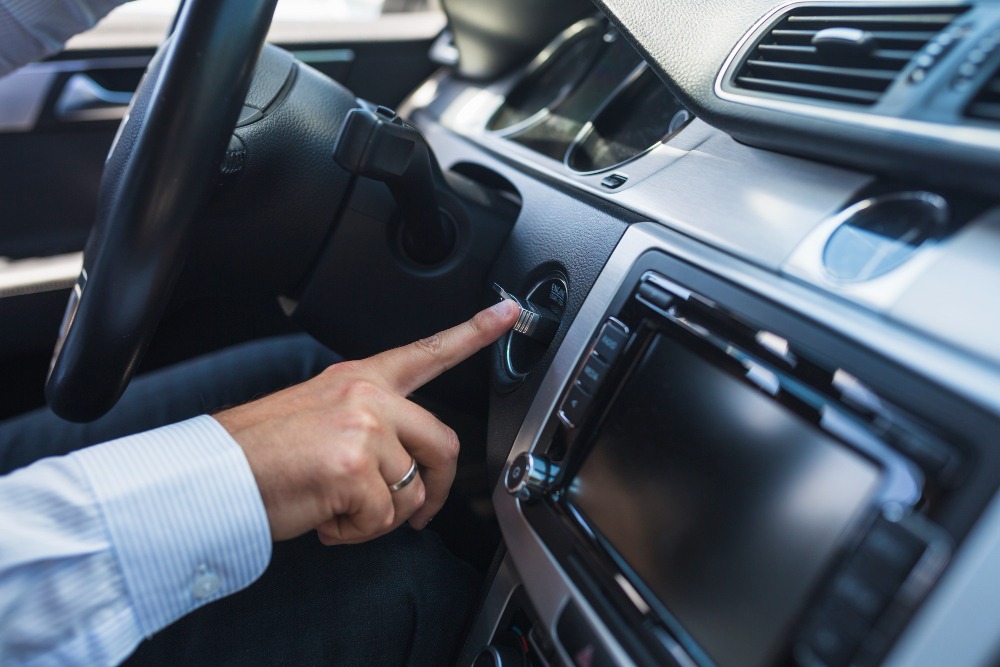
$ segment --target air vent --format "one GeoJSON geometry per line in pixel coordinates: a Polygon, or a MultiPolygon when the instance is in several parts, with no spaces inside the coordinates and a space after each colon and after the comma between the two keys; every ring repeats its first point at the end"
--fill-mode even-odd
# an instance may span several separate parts
{"type": "Polygon", "coordinates": [[[1000,122],[1000,71],[996,71],[989,78],[973,99],[966,110],[966,116],[973,118],[996,122],[1000,122]]]}
{"type": "Polygon", "coordinates": [[[756,91],[860,105],[873,105],[918,52],[962,12],[965,7],[876,7],[815,6],[794,8],[773,26],[753,47],[734,78],[735,87],[756,91]]]}

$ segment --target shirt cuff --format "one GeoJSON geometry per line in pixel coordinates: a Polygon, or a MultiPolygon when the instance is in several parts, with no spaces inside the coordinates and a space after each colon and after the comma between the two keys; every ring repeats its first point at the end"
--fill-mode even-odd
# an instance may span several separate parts
{"type": "Polygon", "coordinates": [[[143,634],[148,636],[204,604],[246,587],[262,574],[271,556],[271,538],[267,517],[253,474],[241,448],[218,422],[207,415],[73,453],[82,468],[103,511],[106,526],[116,552],[130,599],[143,634]]]}

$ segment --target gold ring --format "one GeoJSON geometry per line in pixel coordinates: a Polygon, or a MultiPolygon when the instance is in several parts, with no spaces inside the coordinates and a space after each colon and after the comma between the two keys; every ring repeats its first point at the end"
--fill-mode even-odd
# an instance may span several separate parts
{"type": "Polygon", "coordinates": [[[416,477],[418,468],[415,460],[411,455],[411,465],[409,469],[399,481],[388,485],[390,492],[396,492],[408,486],[416,477]]]}

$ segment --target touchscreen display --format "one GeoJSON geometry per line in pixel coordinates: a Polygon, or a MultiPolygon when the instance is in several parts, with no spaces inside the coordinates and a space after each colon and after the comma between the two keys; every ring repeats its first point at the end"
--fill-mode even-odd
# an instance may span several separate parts
{"type": "Polygon", "coordinates": [[[880,473],[876,464],[854,452],[744,380],[711,363],[671,338],[660,336],[654,340],[620,394],[598,433],[592,450],[569,491],[569,497],[592,525],[607,539],[691,638],[721,667],[758,667],[773,658],[795,617],[832,556],[838,539],[877,487],[880,473]]]}

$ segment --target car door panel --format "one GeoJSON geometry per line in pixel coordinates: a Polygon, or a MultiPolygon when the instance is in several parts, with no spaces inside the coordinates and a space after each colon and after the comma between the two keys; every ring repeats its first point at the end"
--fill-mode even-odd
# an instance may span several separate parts
{"type": "MultiPolygon", "coordinates": [[[[65,255],[81,251],[94,218],[102,166],[130,97],[168,24],[146,18],[131,32],[114,24],[71,39],[67,50],[47,62],[31,64],[0,80],[0,201],[6,202],[0,221],[0,281],[18,282],[16,305],[0,293],[0,312],[3,322],[13,322],[20,314],[35,313],[40,321],[58,322],[64,299],[47,296],[53,289],[64,290],[62,282],[23,283],[23,272],[12,278],[14,261],[65,255]]],[[[293,52],[300,60],[347,86],[360,97],[382,104],[395,105],[436,67],[427,54],[445,23],[440,12],[418,12],[414,14],[388,14],[372,22],[351,24],[312,22],[276,23],[269,38],[293,52]]],[[[17,350],[50,348],[54,339],[54,325],[51,336],[5,327],[0,343],[0,358],[17,350]]]]}

